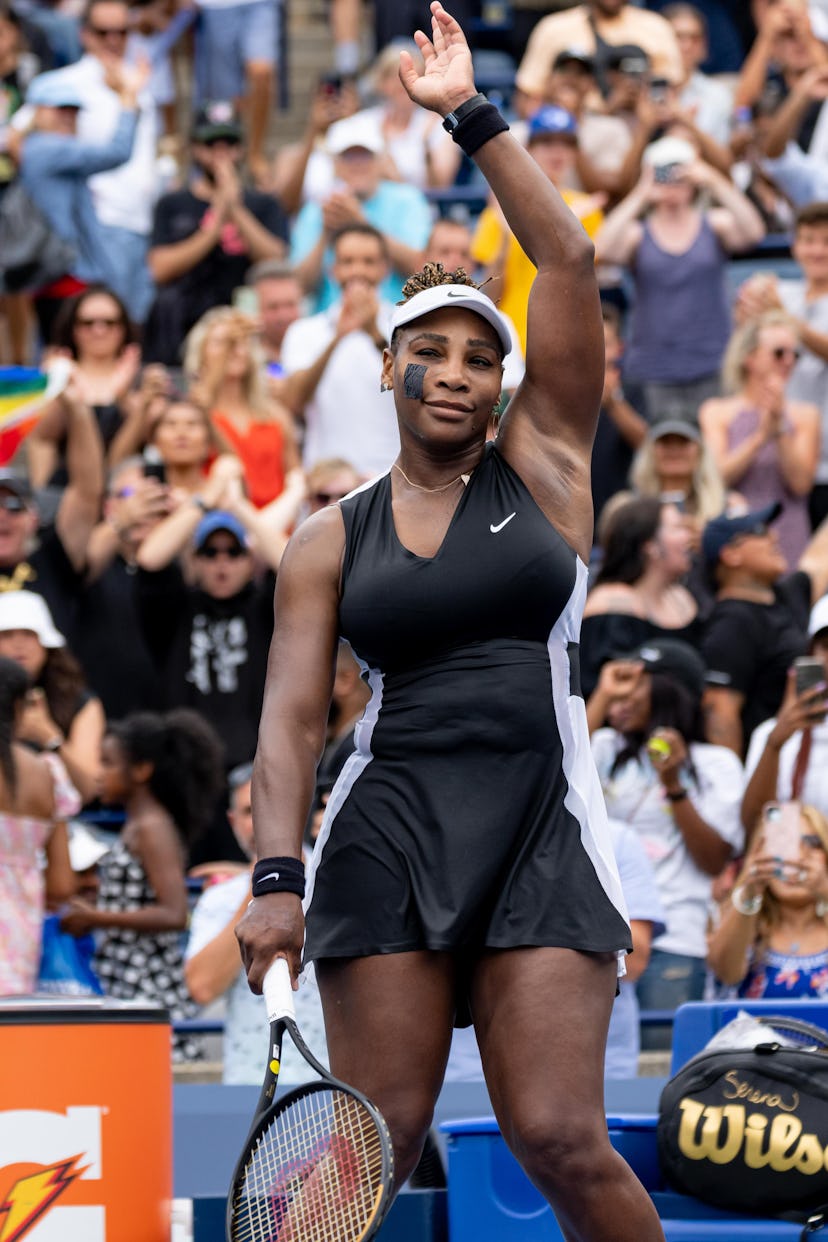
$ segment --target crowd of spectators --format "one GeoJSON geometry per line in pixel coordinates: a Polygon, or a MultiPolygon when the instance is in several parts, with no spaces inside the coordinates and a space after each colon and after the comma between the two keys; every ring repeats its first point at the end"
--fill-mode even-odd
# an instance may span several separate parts
{"type": "MultiPolygon", "coordinates": [[[[287,539],[306,516],[390,467],[400,447],[392,400],[379,383],[390,314],[406,276],[430,260],[477,276],[514,325],[499,416],[520,383],[532,262],[437,119],[414,105],[398,84],[396,43],[366,66],[356,0],[331,0],[334,63],[323,70],[297,141],[272,145],[283,13],[277,0],[85,0],[0,0],[0,361],[34,367],[64,358],[70,379],[0,475],[0,649],[15,743],[49,757],[61,790],[73,785],[88,822],[102,824],[119,802],[127,818],[102,868],[97,903],[75,896],[63,927],[96,934],[99,978],[113,995],[141,994],[153,954],[175,1013],[228,998],[228,1075],[241,1079],[259,1013],[240,978],[231,930],[247,899],[252,852],[248,793],[272,622],[272,590],[287,539]],[[186,954],[181,951],[188,869],[205,883],[186,954]],[[175,797],[168,790],[170,756],[190,773],[175,797]],[[25,696],[4,662],[11,659],[29,675],[25,696]]],[[[759,987],[761,957],[806,906],[809,966],[773,972],[773,986],[828,997],[828,887],[820,816],[828,813],[820,750],[826,731],[828,660],[828,7],[820,0],[534,3],[513,4],[495,31],[476,12],[481,80],[497,46],[500,92],[514,130],[593,239],[605,319],[606,375],[592,468],[596,531],[581,649],[582,684],[598,768],[628,875],[638,959],[630,973],[643,1007],[663,1010],[718,986],[759,987]],[[797,874],[772,868],[766,803],[807,802],[797,874]],[[798,686],[791,666],[807,653],[826,666],[816,685],[798,686]],[[712,972],[707,965],[708,924],[715,924],[712,972]]],[[[37,914],[67,896],[65,829],[42,826],[72,801],[42,789],[15,822],[14,772],[27,772],[24,753],[0,760],[1,819],[18,825],[0,838],[0,877],[24,857],[37,914]],[[32,887],[32,849],[46,855],[45,884],[32,887]],[[20,850],[21,824],[38,821],[31,848],[20,850]]],[[[308,846],[365,701],[357,667],[342,653],[308,846]]],[[[377,0],[376,38],[409,38],[420,14],[377,0]]],[[[31,948],[25,970],[7,971],[10,991],[33,990],[31,948]]],[[[31,935],[32,911],[16,927],[17,943],[31,935]]]]}

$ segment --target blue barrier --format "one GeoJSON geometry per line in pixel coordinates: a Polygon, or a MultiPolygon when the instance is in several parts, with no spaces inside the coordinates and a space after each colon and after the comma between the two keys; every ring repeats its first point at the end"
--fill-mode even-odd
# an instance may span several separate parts
{"type": "MultiPolygon", "coordinates": [[[[450,1242],[478,1242],[495,1238],[499,1242],[563,1242],[563,1236],[547,1203],[532,1185],[504,1143],[493,1117],[449,1122],[442,1127],[448,1137],[448,1217],[450,1242]]],[[[764,1242],[799,1242],[802,1226],[786,1222],[745,1217],[717,1209],[665,1189],[658,1168],[655,1143],[655,1116],[608,1116],[608,1129],[613,1146],[630,1164],[650,1194],[659,1213],[667,1242],[728,1242],[735,1238],[764,1242]]]]}
{"type": "MultiPolygon", "coordinates": [[[[447,1121],[442,1125],[448,1152],[448,1211],[451,1242],[479,1242],[480,1238],[497,1238],[499,1242],[563,1242],[551,1210],[509,1151],[492,1116],[447,1121]]],[[[628,1161],[651,1196],[661,1218],[667,1242],[728,1242],[739,1238],[757,1242],[800,1242],[802,1225],[728,1213],[668,1189],[661,1177],[656,1150],[656,1115],[614,1114],[608,1110],[608,1130],[613,1147],[628,1161]]],[[[828,1000],[752,1001],[740,1000],[682,1005],[675,1013],[672,1066],[673,1072],[704,1047],[711,1037],[742,1010],[755,1015],[783,1014],[828,1028],[828,1000]]],[[[648,1080],[637,1079],[636,1086],[648,1080]]]]}

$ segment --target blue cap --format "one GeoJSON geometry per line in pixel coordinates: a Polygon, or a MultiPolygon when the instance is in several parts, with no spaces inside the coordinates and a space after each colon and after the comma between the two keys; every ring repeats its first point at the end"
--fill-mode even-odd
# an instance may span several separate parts
{"type": "Polygon", "coordinates": [[[721,550],[735,538],[739,536],[758,532],[761,528],[769,525],[777,519],[782,512],[782,505],[778,502],[774,502],[764,507],[736,516],[723,514],[711,520],[706,524],[702,537],[702,550],[705,561],[711,568],[717,564],[721,550]]]}
{"type": "Polygon", "coordinates": [[[26,95],[26,103],[32,106],[53,107],[65,107],[82,108],[82,101],[76,89],[71,83],[66,81],[62,72],[54,72],[40,75],[34,78],[28,88],[26,95]]]}
{"type": "Polygon", "coordinates": [[[528,129],[528,136],[530,141],[537,136],[556,135],[577,139],[578,128],[576,119],[569,111],[554,105],[544,105],[530,117],[528,129]]]}
{"type": "Polygon", "coordinates": [[[241,546],[246,548],[248,544],[247,534],[243,525],[239,519],[229,512],[220,510],[211,510],[201,519],[193,535],[193,546],[196,551],[200,550],[212,534],[218,531],[224,531],[233,535],[241,546]]]}

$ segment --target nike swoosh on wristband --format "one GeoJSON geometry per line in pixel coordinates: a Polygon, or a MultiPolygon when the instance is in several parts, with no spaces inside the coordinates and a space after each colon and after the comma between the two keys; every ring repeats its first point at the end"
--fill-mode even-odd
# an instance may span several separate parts
{"type": "Polygon", "coordinates": [[[263,882],[272,879],[276,881],[280,880],[280,872],[275,871],[260,878],[260,882],[263,882]]]}
{"type": "Polygon", "coordinates": [[[490,524],[490,529],[491,533],[499,533],[516,515],[516,511],[514,511],[497,525],[490,524]]]}

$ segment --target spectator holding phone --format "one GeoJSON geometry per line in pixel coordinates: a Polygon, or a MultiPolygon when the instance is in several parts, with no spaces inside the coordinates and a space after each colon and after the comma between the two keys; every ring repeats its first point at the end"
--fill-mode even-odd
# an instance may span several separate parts
{"type": "Polygon", "coordinates": [[[654,867],[656,882],[665,914],[666,931],[654,941],[649,965],[637,985],[639,1004],[646,1009],[667,1009],[702,996],[704,982],[705,928],[713,881],[743,841],[738,814],[743,781],[741,762],[725,748],[704,743],[701,707],[705,669],[700,655],[681,641],[657,637],[629,651],[625,658],[605,664],[593,700],[600,697],[606,702],[598,716],[607,715],[610,726],[593,732],[592,749],[610,817],[635,829],[654,867]]]}
{"type": "Polygon", "coordinates": [[[826,720],[828,689],[828,596],[823,596],[812,609],[809,624],[809,656],[797,657],[788,673],[785,695],[777,715],[759,725],[753,733],[746,760],[747,783],[741,811],[743,826],[749,834],[758,822],[764,803],[774,800],[801,800],[828,815],[828,726],[826,720]]]}
{"type": "Polygon", "coordinates": [[[735,987],[737,995],[757,999],[826,998],[828,987],[828,818],[814,807],[793,802],[767,804],[736,883],[722,911],[720,922],[709,937],[708,963],[718,980],[735,987]]]}
{"type": "Polygon", "coordinates": [[[606,218],[596,240],[596,261],[630,266],[634,288],[634,308],[625,357],[625,378],[642,384],[647,416],[694,420],[701,402],[719,392],[719,369],[730,327],[730,309],[725,277],[729,256],[758,244],[765,230],[757,210],[727,177],[699,158],[693,145],[683,137],[667,136],[651,144],[645,152],[643,172],[636,187],[606,218]],[[700,198],[703,192],[713,198],[713,206],[704,207],[700,198]]]}

